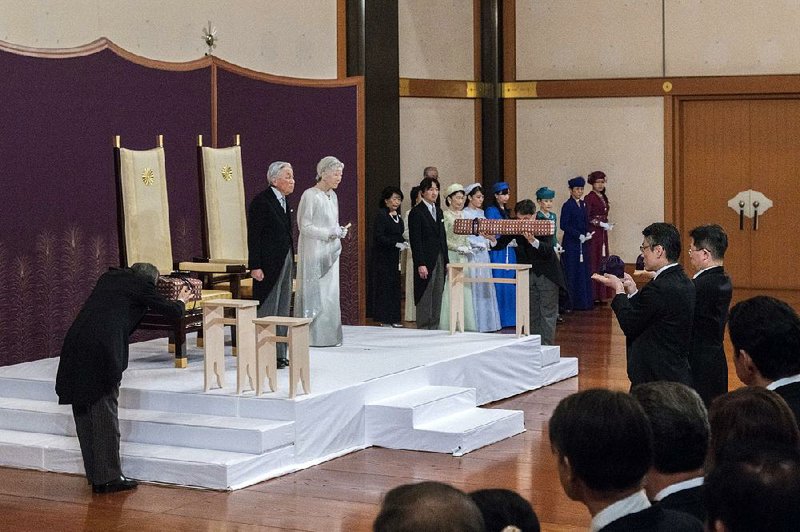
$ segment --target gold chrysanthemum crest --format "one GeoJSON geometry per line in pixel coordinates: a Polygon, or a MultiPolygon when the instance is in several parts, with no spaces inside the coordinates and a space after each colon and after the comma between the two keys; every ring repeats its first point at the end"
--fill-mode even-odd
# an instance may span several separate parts
{"type": "Polygon", "coordinates": [[[141,178],[145,186],[150,186],[154,183],[155,179],[155,174],[151,168],[145,168],[141,176],[141,178]]]}
{"type": "Polygon", "coordinates": [[[222,177],[225,181],[230,181],[233,177],[233,169],[229,166],[227,165],[222,167],[221,171],[222,177]]]}

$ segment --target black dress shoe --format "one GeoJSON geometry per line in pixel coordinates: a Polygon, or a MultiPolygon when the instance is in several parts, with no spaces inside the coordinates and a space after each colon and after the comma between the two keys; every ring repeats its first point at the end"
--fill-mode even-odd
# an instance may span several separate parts
{"type": "Polygon", "coordinates": [[[92,484],[92,491],[95,493],[110,493],[135,489],[138,485],[138,481],[121,476],[120,477],[104,484],[92,484]]]}
{"type": "Polygon", "coordinates": [[[289,360],[287,359],[278,359],[277,362],[277,369],[283,369],[289,366],[289,360]]]}

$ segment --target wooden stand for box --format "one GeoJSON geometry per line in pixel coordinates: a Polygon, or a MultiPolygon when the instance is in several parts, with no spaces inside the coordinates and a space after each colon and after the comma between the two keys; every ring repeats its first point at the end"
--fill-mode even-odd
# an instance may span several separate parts
{"type": "Polygon", "coordinates": [[[251,389],[255,389],[254,383],[256,372],[255,332],[253,322],[256,317],[257,300],[219,299],[204,302],[203,309],[204,353],[204,390],[209,391],[212,375],[216,376],[217,385],[222,388],[224,384],[225,371],[224,350],[224,325],[235,325],[236,343],[238,349],[237,364],[237,394],[242,393],[247,376],[251,389]],[[225,309],[234,309],[234,318],[225,317],[225,309]]]}
{"type": "Polygon", "coordinates": [[[520,336],[530,334],[529,283],[529,275],[531,264],[478,263],[464,262],[466,263],[451,263],[447,265],[448,269],[450,304],[450,334],[454,334],[457,327],[460,332],[464,332],[464,283],[516,284],[516,335],[520,336]],[[514,270],[517,275],[513,278],[486,278],[470,277],[465,274],[465,270],[470,268],[514,270]]]}
{"type": "Polygon", "coordinates": [[[253,320],[256,330],[257,375],[256,386],[256,394],[261,395],[265,372],[270,391],[277,391],[277,343],[287,343],[287,353],[289,360],[289,397],[293,398],[296,394],[296,384],[301,380],[305,394],[311,393],[309,354],[309,324],[313,322],[311,318],[302,318],[275,316],[269,316],[253,320]],[[287,326],[287,336],[277,336],[277,326],[287,326]]]}

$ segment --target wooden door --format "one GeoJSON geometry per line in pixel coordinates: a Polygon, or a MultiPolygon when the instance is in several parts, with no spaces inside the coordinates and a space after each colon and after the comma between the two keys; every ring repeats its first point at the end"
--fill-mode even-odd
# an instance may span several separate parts
{"type": "Polygon", "coordinates": [[[751,244],[752,288],[773,289],[800,289],[800,278],[794,273],[796,252],[794,237],[800,229],[800,147],[800,100],[753,100],[749,102],[751,119],[750,166],[752,188],[761,192],[775,204],[758,219],[758,230],[753,231],[750,224],[751,244]]]}
{"type": "Polygon", "coordinates": [[[679,177],[681,181],[683,219],[679,221],[684,251],[683,264],[691,273],[687,252],[690,242],[688,232],[694,227],[705,224],[716,223],[723,227],[729,236],[729,245],[725,265],[736,285],[749,286],[751,280],[750,231],[739,231],[739,218],[727,205],[728,200],[739,192],[749,188],[749,111],[747,102],[727,100],[696,100],[683,102],[681,110],[682,135],[680,145],[682,168],[679,177]]]}
{"type": "MultiPolygon", "coordinates": [[[[799,225],[795,213],[800,206],[800,189],[798,179],[800,172],[800,99],[729,99],[725,100],[688,100],[681,102],[679,120],[679,167],[677,176],[682,191],[679,224],[688,249],[688,231],[693,227],[707,223],[719,223],[726,231],[730,240],[725,263],[736,287],[758,289],[800,289],[800,279],[792,273],[791,248],[787,246],[792,229],[799,225]],[[741,229],[738,214],[726,204],[739,192],[749,189],[758,190],[772,200],[775,205],[759,217],[758,230],[753,230],[753,219],[745,218],[741,229]]],[[[684,255],[683,265],[688,265],[688,258],[684,255]]]]}

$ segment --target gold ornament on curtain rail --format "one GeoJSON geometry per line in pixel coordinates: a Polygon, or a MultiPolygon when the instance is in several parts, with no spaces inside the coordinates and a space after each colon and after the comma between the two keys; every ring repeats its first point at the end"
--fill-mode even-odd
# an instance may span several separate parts
{"type": "Polygon", "coordinates": [[[211,25],[211,21],[208,21],[208,27],[203,29],[203,39],[208,48],[208,50],[205,55],[211,55],[214,48],[216,48],[218,40],[217,35],[217,29],[211,25]]]}
{"type": "Polygon", "coordinates": [[[231,167],[227,165],[222,167],[221,171],[222,177],[226,182],[231,181],[233,177],[233,171],[231,167]]]}
{"type": "Polygon", "coordinates": [[[149,168],[145,168],[141,176],[141,178],[145,186],[150,186],[154,183],[155,177],[153,170],[149,168]]]}

